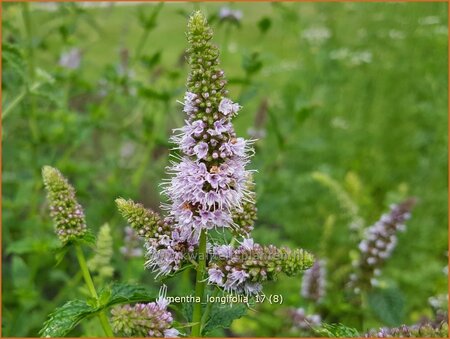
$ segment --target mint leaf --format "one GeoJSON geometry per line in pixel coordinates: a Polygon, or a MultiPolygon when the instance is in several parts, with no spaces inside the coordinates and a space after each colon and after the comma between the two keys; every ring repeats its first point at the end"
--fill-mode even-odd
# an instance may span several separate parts
{"type": "Polygon", "coordinates": [[[73,300],[68,302],[61,307],[56,309],[53,313],[50,314],[48,320],[44,322],[44,326],[39,333],[43,337],[65,337],[81,320],[95,312],[95,308],[87,304],[86,301],[80,300],[73,300]]]}
{"type": "Polygon", "coordinates": [[[146,288],[142,286],[123,283],[114,283],[111,287],[110,297],[104,307],[109,307],[116,304],[128,303],[139,302],[149,302],[157,298],[157,293],[150,291],[146,288]]]}
{"type": "Polygon", "coordinates": [[[240,318],[246,314],[247,310],[247,306],[243,304],[223,305],[219,303],[214,303],[211,310],[210,316],[205,325],[203,329],[203,335],[217,328],[227,328],[231,326],[232,322],[236,319],[240,318]]]}
{"type": "Polygon", "coordinates": [[[368,294],[368,303],[372,311],[376,317],[384,323],[389,326],[397,326],[401,324],[403,320],[404,310],[404,297],[402,293],[399,289],[395,288],[389,288],[387,289],[377,289],[372,292],[368,294]]]}

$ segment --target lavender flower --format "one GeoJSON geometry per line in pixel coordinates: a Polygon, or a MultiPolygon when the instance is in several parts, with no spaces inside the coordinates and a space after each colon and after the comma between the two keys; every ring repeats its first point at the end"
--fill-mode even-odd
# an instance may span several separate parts
{"type": "Polygon", "coordinates": [[[79,48],[73,48],[69,51],[61,54],[59,61],[59,65],[63,67],[71,70],[75,70],[79,68],[80,67],[81,59],[81,52],[79,48]]]}
{"type": "Polygon", "coordinates": [[[314,314],[308,315],[303,308],[300,308],[296,309],[290,309],[289,308],[288,313],[291,320],[293,328],[304,329],[311,329],[311,328],[320,326],[321,322],[321,316],[317,314],[314,314]]]}
{"type": "Polygon", "coordinates": [[[180,233],[178,229],[173,228],[173,219],[167,216],[163,221],[157,213],[145,208],[141,205],[130,200],[120,198],[116,200],[117,206],[122,215],[126,218],[131,227],[136,230],[137,234],[144,239],[146,249],[147,267],[160,274],[167,275],[179,269],[184,261],[184,254],[193,251],[195,244],[189,234],[180,233]]]}
{"type": "Polygon", "coordinates": [[[173,320],[171,313],[166,309],[169,303],[165,296],[167,287],[163,286],[160,291],[160,295],[157,301],[145,304],[138,303],[132,306],[128,305],[115,306],[111,311],[111,321],[114,332],[125,337],[162,337],[171,338],[179,336],[179,331],[171,327],[173,320]]]}
{"type": "Polygon", "coordinates": [[[50,215],[54,221],[56,233],[63,244],[67,243],[68,241],[78,239],[84,236],[87,230],[83,207],[77,202],[74,189],[68,182],[66,178],[56,169],[49,166],[44,166],[42,170],[42,174],[45,187],[47,191],[47,197],[50,207],[50,215]]]}
{"type": "Polygon", "coordinates": [[[383,214],[380,220],[366,230],[365,236],[359,245],[360,255],[360,259],[353,264],[358,271],[350,277],[351,281],[350,285],[357,292],[362,288],[364,289],[377,283],[375,277],[381,273],[380,269],[383,264],[391,255],[397,243],[397,232],[406,230],[405,223],[410,217],[410,212],[415,203],[415,199],[411,198],[400,204],[391,206],[391,210],[389,214],[383,214]]]}
{"type": "Polygon", "coordinates": [[[242,11],[238,10],[233,10],[227,7],[221,7],[219,13],[219,17],[221,21],[230,21],[238,23],[242,20],[243,15],[242,11]]]}
{"type": "Polygon", "coordinates": [[[316,260],[313,266],[309,269],[304,272],[302,283],[301,295],[306,299],[312,300],[317,303],[321,302],[325,295],[326,281],[326,264],[324,260],[316,260]]]}
{"type": "Polygon", "coordinates": [[[250,142],[237,137],[230,120],[239,111],[240,106],[226,97],[224,73],[218,66],[218,49],[210,43],[212,32],[202,14],[195,12],[190,19],[188,26],[188,39],[190,46],[188,50],[189,60],[192,69],[188,79],[188,87],[183,105],[187,118],[185,126],[177,129],[172,139],[182,154],[179,162],[174,162],[168,171],[174,176],[165,186],[164,191],[172,204],[163,206],[175,220],[174,227],[182,233],[189,233],[192,240],[197,242],[201,229],[224,228],[239,228],[233,220],[237,213],[244,211],[243,202],[253,203],[254,195],[247,189],[250,178],[250,171],[245,170],[250,149],[250,142]]]}
{"type": "Polygon", "coordinates": [[[294,251],[287,248],[276,248],[274,245],[264,246],[255,243],[251,237],[243,240],[239,247],[232,250],[223,246],[219,247],[214,251],[220,255],[210,261],[208,272],[208,283],[217,285],[227,291],[233,293],[245,294],[250,295],[259,293],[262,288],[261,283],[265,281],[276,280],[277,276],[282,272],[290,276],[299,272],[312,266],[313,260],[312,256],[308,253],[299,249],[294,251]],[[221,257],[220,254],[226,254],[221,257]]]}

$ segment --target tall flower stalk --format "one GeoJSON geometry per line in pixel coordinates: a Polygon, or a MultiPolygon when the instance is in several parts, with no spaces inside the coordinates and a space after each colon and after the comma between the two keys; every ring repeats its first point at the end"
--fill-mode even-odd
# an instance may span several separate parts
{"type": "MultiPolygon", "coordinates": [[[[203,300],[207,285],[215,285],[225,293],[238,293],[250,296],[260,292],[264,281],[275,280],[280,273],[293,275],[312,266],[314,257],[300,249],[277,248],[273,245],[265,246],[255,243],[251,236],[256,215],[254,185],[252,179],[252,171],[245,168],[253,151],[250,141],[237,136],[232,125],[232,119],[242,107],[229,99],[224,72],[219,66],[219,50],[211,41],[213,34],[203,14],[196,10],[189,19],[187,35],[189,46],[187,50],[188,61],[191,69],[187,81],[187,90],[181,103],[186,116],[185,125],[174,130],[175,134],[171,139],[175,146],[174,160],[167,169],[172,178],[163,183],[163,192],[170,202],[161,206],[167,216],[163,217],[138,203],[120,198],[116,200],[118,208],[129,224],[145,242],[147,261],[145,265],[159,276],[169,276],[187,265],[193,265],[196,271],[195,296],[203,300]],[[215,231],[228,232],[233,238],[230,244],[217,243],[213,236],[215,231]]],[[[200,337],[208,315],[209,307],[203,311],[201,302],[193,305],[191,337],[200,337]]]]}
{"type": "MultiPolygon", "coordinates": [[[[60,171],[49,166],[44,166],[42,170],[42,175],[44,184],[47,191],[47,199],[49,203],[50,214],[54,222],[55,227],[55,231],[64,246],[70,242],[74,243],[76,255],[82,274],[91,297],[97,300],[98,295],[95,287],[82,249],[79,243],[87,233],[87,228],[83,209],[76,199],[75,190],[61,173],[60,171]]],[[[104,312],[99,312],[98,315],[101,325],[107,337],[113,337],[113,333],[107,318],[104,312]]]]}

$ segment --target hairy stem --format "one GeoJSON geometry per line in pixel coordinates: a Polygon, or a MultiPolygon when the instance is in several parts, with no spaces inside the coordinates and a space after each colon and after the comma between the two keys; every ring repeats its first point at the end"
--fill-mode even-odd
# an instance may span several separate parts
{"type": "Polygon", "coordinates": [[[202,303],[206,282],[204,279],[204,275],[206,264],[206,231],[202,229],[199,244],[199,255],[196,278],[195,292],[195,296],[200,297],[201,303],[194,303],[193,314],[193,322],[194,324],[192,328],[191,337],[200,337],[201,335],[202,306],[202,303]]]}
{"type": "MultiPolygon", "coordinates": [[[[88,289],[91,295],[94,299],[98,299],[98,297],[91,275],[87,266],[86,260],[82,250],[79,244],[76,244],[75,247],[76,254],[82,273],[88,289]]],[[[107,337],[114,337],[114,335],[104,311],[100,311],[98,315],[101,325],[107,337]]]]}

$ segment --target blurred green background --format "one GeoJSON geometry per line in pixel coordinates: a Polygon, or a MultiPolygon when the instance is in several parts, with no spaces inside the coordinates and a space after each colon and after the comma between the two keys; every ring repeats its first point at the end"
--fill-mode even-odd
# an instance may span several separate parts
{"type": "MultiPolygon", "coordinates": [[[[88,225],[95,230],[108,221],[112,230],[114,280],[135,281],[159,288],[148,271],[143,270],[144,257],[127,258],[119,252],[124,243],[124,222],[113,205],[116,197],[132,198],[154,209],[160,208],[159,182],[166,177],[171,129],[182,126],[184,117],[177,100],[182,100],[188,68],[184,60],[186,18],[196,7],[205,11],[215,32],[214,40],[220,48],[222,65],[229,81],[230,97],[244,107],[234,122],[239,135],[258,138],[251,168],[259,170],[255,176],[259,218],[253,236],[258,242],[303,247],[328,261],[327,297],[321,305],[308,304],[300,295],[301,277],[286,278],[265,287],[266,294],[284,294],[283,305],[262,304],[232,325],[232,329],[214,335],[276,336],[302,335],[289,324],[284,313],[288,307],[301,307],[320,314],[326,322],[338,322],[357,327],[364,317],[364,329],[419,321],[422,316],[433,316],[428,298],[447,292],[448,231],[447,172],[447,44],[448,36],[447,3],[178,3],[108,4],[87,7],[81,3],[2,3],[2,144],[3,336],[36,336],[49,311],[80,294],[80,278],[71,254],[56,266],[55,252],[58,245],[48,214],[40,173],[42,165],[56,166],[71,180],[87,213],[88,225]],[[391,204],[412,195],[420,199],[392,257],[388,261],[371,300],[379,300],[360,311],[349,304],[344,291],[362,232],[350,226],[359,223],[363,228],[372,225],[391,204]],[[224,5],[235,14],[223,19],[224,5]]],[[[100,335],[96,325],[88,323],[73,335],[100,335]]],[[[171,281],[168,292],[176,294],[182,285],[171,281]]]]}

